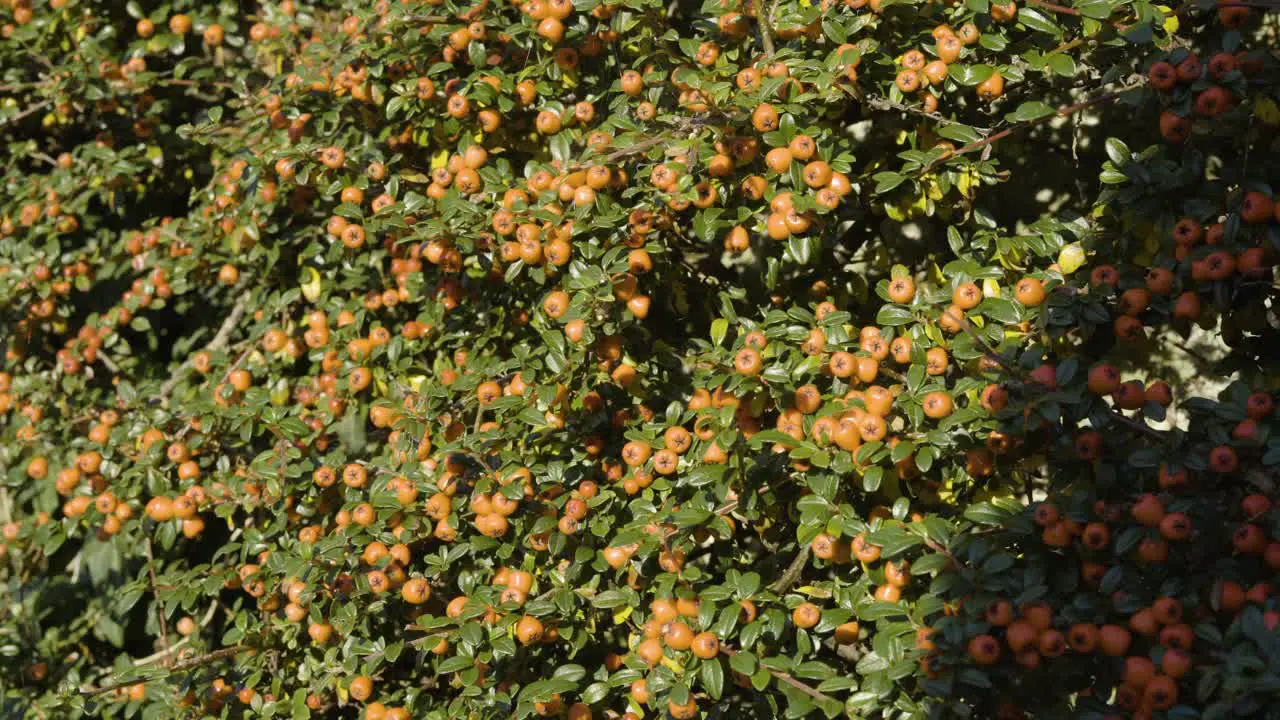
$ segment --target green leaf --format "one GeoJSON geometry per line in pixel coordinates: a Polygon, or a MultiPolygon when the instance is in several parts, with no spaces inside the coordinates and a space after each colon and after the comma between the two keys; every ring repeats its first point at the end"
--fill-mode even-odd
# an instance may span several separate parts
{"type": "Polygon", "coordinates": [[[902,305],[890,304],[882,305],[877,313],[876,320],[877,324],[884,326],[899,326],[908,324],[914,320],[914,314],[910,309],[902,305]]]}
{"type": "Polygon", "coordinates": [[[870,652],[859,659],[855,667],[857,673],[861,675],[866,675],[883,671],[889,668],[890,664],[889,660],[874,652],[870,652]]]}
{"type": "Polygon", "coordinates": [[[1021,321],[1021,314],[1017,306],[1010,300],[998,297],[988,297],[983,300],[978,309],[981,314],[1003,324],[1013,324],[1021,321]]]}
{"type": "Polygon", "coordinates": [[[1082,16],[1098,20],[1108,20],[1113,13],[1117,3],[1112,0],[1078,0],[1072,5],[1082,16]]]}
{"type": "Polygon", "coordinates": [[[1000,525],[1009,517],[1009,513],[987,502],[979,502],[967,507],[964,511],[963,516],[967,519],[978,524],[991,525],[1000,525]]]}
{"type": "Polygon", "coordinates": [[[1114,164],[1118,167],[1124,166],[1131,161],[1132,153],[1124,142],[1117,138],[1113,137],[1106,138],[1104,146],[1107,155],[1114,164]]]}
{"type": "Polygon", "coordinates": [[[945,555],[935,553],[923,555],[911,564],[911,575],[920,575],[931,574],[940,571],[948,564],[949,560],[945,555]]]}
{"type": "Polygon", "coordinates": [[[824,17],[822,23],[823,30],[827,37],[837,44],[841,44],[846,42],[848,35],[843,26],[832,17],[824,17]]]}
{"type": "Polygon", "coordinates": [[[1076,61],[1069,55],[1062,53],[1054,53],[1045,57],[1046,66],[1052,70],[1056,74],[1066,77],[1072,77],[1076,75],[1077,71],[1076,61]]]}
{"type": "Polygon", "coordinates": [[[895,188],[905,181],[907,177],[899,173],[890,171],[883,171],[875,174],[872,178],[877,184],[874,191],[877,194],[883,194],[895,188]]]}
{"type": "Polygon", "coordinates": [[[874,492],[879,489],[884,475],[884,469],[878,466],[868,469],[864,474],[862,480],[863,489],[868,492],[874,492]]]}
{"type": "Polygon", "coordinates": [[[729,662],[731,669],[744,675],[753,675],[757,669],[757,657],[752,653],[744,651],[739,651],[730,658],[729,662]]]}
{"type": "Polygon", "coordinates": [[[719,699],[723,693],[724,679],[724,670],[718,657],[703,662],[700,672],[702,687],[712,699],[719,699]]]}
{"type": "Polygon", "coordinates": [[[464,656],[454,656],[442,661],[437,668],[437,672],[444,673],[457,672],[466,669],[472,668],[474,664],[473,658],[464,656]]]}
{"type": "Polygon", "coordinates": [[[977,668],[963,668],[958,673],[957,678],[961,683],[975,687],[984,688],[992,688],[992,683],[987,673],[977,668]]]}
{"type": "Polygon", "coordinates": [[[975,130],[968,126],[956,123],[944,125],[938,129],[938,135],[944,138],[965,144],[975,143],[981,139],[981,135],[975,130]]]}
{"type": "Polygon", "coordinates": [[[717,345],[721,345],[727,333],[728,327],[728,321],[722,318],[718,318],[712,321],[710,333],[713,344],[717,345]]]}
{"type": "Polygon", "coordinates": [[[928,472],[932,467],[937,455],[937,450],[932,446],[925,446],[920,448],[915,457],[916,465],[921,472],[928,472]]]}
{"type": "Polygon", "coordinates": [[[1006,114],[1006,119],[1012,122],[1027,122],[1050,116],[1056,112],[1054,108],[1043,102],[1037,101],[1024,102],[1013,112],[1006,114]]]}
{"type": "Polygon", "coordinates": [[[591,705],[598,703],[604,699],[608,694],[609,690],[609,684],[602,682],[596,682],[588,686],[583,692],[581,698],[584,703],[591,705]]]}
{"type": "Polygon", "coordinates": [[[957,64],[949,66],[949,77],[959,84],[967,86],[975,86],[986,80],[995,72],[995,68],[989,65],[982,64],[978,65],[964,65],[957,64]]]}
{"type": "Polygon", "coordinates": [[[1165,452],[1157,449],[1140,449],[1131,453],[1128,458],[1128,464],[1133,467],[1138,468],[1152,468],[1157,467],[1165,456],[1165,452]]]}
{"type": "Polygon", "coordinates": [[[624,606],[630,604],[633,599],[633,593],[620,590],[608,590],[598,594],[593,598],[592,603],[595,607],[610,609],[624,606]]]}
{"type": "Polygon", "coordinates": [[[1100,181],[1105,184],[1113,185],[1126,183],[1130,179],[1123,173],[1109,168],[1103,170],[1099,176],[1100,181]]]}
{"type": "Polygon", "coordinates": [[[291,710],[293,720],[308,720],[311,716],[311,712],[306,704],[306,700],[308,693],[305,688],[299,688],[294,693],[292,697],[291,710]]]}
{"type": "Polygon", "coordinates": [[[1061,28],[1052,21],[1049,17],[1039,10],[1028,7],[1023,7],[1018,10],[1017,18],[1020,23],[1034,30],[1057,36],[1061,34],[1061,28]]]}

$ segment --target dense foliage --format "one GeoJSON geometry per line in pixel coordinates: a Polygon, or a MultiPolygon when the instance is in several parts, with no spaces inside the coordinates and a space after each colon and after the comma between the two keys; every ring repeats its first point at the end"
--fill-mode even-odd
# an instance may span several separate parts
{"type": "Polygon", "coordinates": [[[5,717],[686,718],[705,717],[1280,718],[1280,510],[1274,510],[1280,438],[1273,436],[1279,326],[1273,270],[1280,244],[1280,79],[1276,18],[1265,1],[1159,5],[1143,0],[670,0],[280,0],[3,0],[0,4],[0,526],[0,714],[5,717]],[[1225,343],[1225,358],[1199,370],[1224,389],[1210,398],[1158,377],[1193,329],[1225,343]]]}

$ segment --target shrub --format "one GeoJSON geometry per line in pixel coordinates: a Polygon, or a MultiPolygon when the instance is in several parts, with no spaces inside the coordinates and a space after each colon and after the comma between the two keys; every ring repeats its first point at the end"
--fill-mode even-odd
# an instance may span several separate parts
{"type": "Polygon", "coordinates": [[[0,132],[6,149],[0,214],[1,553],[0,700],[6,717],[572,717],[1277,718],[1280,515],[1274,508],[1280,440],[1274,439],[1277,209],[1271,189],[1280,167],[1276,24],[1264,2],[914,2],[906,0],[600,0],[305,2],[6,0],[0,8],[0,132]],[[1204,337],[1220,344],[1219,357],[1186,359],[1204,337]]]}

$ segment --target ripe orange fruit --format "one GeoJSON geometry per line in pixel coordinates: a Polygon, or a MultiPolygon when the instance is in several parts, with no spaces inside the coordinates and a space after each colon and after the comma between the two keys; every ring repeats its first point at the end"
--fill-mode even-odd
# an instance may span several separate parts
{"type": "Polygon", "coordinates": [[[526,645],[537,644],[543,639],[544,633],[544,627],[542,622],[536,618],[528,615],[523,615],[515,626],[515,630],[517,639],[521,644],[526,645]]]}
{"type": "Polygon", "coordinates": [[[887,289],[887,293],[890,299],[894,302],[902,304],[909,304],[915,297],[916,289],[914,281],[910,277],[903,276],[892,279],[889,283],[887,289]]]}
{"type": "Polygon", "coordinates": [[[1093,652],[1099,642],[1099,633],[1097,627],[1088,623],[1078,623],[1070,627],[1066,635],[1068,644],[1076,652],[1084,654],[1093,652]]]}
{"type": "Polygon", "coordinates": [[[998,661],[1000,654],[1000,646],[998,641],[990,635],[983,634],[974,637],[968,642],[967,649],[968,654],[977,665],[991,665],[998,661]]]}
{"type": "Polygon", "coordinates": [[[1189,138],[1191,133],[1191,122],[1187,119],[1170,110],[1164,110],[1159,117],[1159,130],[1161,135],[1166,141],[1176,144],[1181,144],[1189,138]]]}
{"type": "Polygon", "coordinates": [[[1131,635],[1129,631],[1121,626],[1108,624],[1099,627],[1099,647],[1104,655],[1112,657],[1120,657],[1126,654],[1131,642],[1131,635]]]}
{"type": "Polygon", "coordinates": [[[977,85],[977,93],[979,98],[986,101],[992,101],[1003,96],[1005,83],[1002,75],[998,72],[994,72],[988,78],[977,85]]]}
{"type": "Polygon", "coordinates": [[[711,632],[702,632],[695,636],[692,642],[691,649],[694,655],[704,660],[708,660],[717,656],[720,651],[720,643],[717,637],[711,632]]]}
{"type": "Polygon", "coordinates": [[[817,625],[821,619],[822,611],[818,606],[808,602],[804,602],[794,608],[792,615],[792,621],[798,627],[804,629],[808,629],[817,625]]]}
{"type": "Polygon", "coordinates": [[[1038,306],[1043,303],[1046,297],[1046,292],[1042,282],[1035,278],[1027,277],[1020,280],[1015,286],[1015,298],[1021,303],[1029,307],[1033,307],[1038,306]]]}
{"type": "MultiPolygon", "coordinates": [[[[662,643],[656,638],[649,638],[640,642],[636,649],[636,654],[645,664],[651,668],[657,665],[662,660],[663,656],[662,643]]],[[[633,687],[633,697],[634,695],[634,685],[633,687]]]]}
{"type": "Polygon", "coordinates": [[[1156,710],[1165,710],[1176,704],[1178,697],[1178,687],[1173,678],[1163,675],[1157,675],[1149,680],[1146,684],[1143,691],[1143,700],[1156,710]]]}
{"type": "Polygon", "coordinates": [[[943,391],[937,391],[926,394],[922,400],[922,406],[924,414],[929,418],[938,419],[945,418],[951,414],[953,407],[953,402],[950,395],[943,391]]]}
{"type": "Polygon", "coordinates": [[[1177,84],[1178,80],[1176,69],[1171,63],[1162,60],[1155,63],[1148,69],[1147,75],[1149,84],[1154,88],[1158,90],[1168,90],[1172,88],[1177,84]]]}
{"type": "Polygon", "coordinates": [[[1014,611],[1012,603],[1006,599],[1001,598],[993,601],[987,605],[984,614],[988,623],[997,627],[1005,627],[1010,625],[1014,620],[1014,611]]]}
{"type": "Polygon", "coordinates": [[[674,621],[667,624],[662,637],[666,646],[675,650],[682,651],[687,650],[692,646],[694,635],[688,625],[681,621],[674,621]]]}
{"type": "Polygon", "coordinates": [[[771,105],[767,103],[761,103],[752,111],[752,125],[758,132],[765,133],[778,129],[779,117],[775,108],[771,105]]]}
{"type": "Polygon", "coordinates": [[[352,698],[358,701],[365,701],[372,695],[373,685],[373,681],[369,676],[361,675],[353,679],[348,687],[348,692],[352,698]]]}

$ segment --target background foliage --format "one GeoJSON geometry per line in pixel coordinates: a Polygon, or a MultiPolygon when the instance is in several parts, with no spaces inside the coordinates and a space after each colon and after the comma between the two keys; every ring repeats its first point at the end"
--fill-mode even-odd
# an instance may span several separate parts
{"type": "Polygon", "coordinates": [[[1274,422],[1278,146],[1276,19],[1266,1],[1158,5],[1140,1],[654,0],[156,2],[5,0],[0,5],[0,298],[0,552],[0,711],[7,717],[425,717],[1038,717],[1247,718],[1280,716],[1279,552],[1274,422]],[[1163,382],[1194,330],[1224,348],[1186,382],[1163,382]]]}

